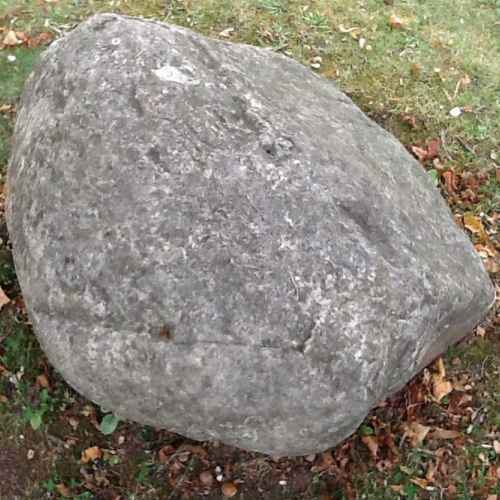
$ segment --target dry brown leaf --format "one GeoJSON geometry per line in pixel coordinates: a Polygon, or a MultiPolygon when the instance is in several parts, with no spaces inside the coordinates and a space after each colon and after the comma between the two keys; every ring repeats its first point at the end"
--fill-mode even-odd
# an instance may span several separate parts
{"type": "Polygon", "coordinates": [[[419,147],[417,146],[412,146],[411,149],[414,154],[418,159],[420,162],[424,162],[427,158],[427,150],[419,147]]]}
{"type": "Polygon", "coordinates": [[[448,381],[440,379],[436,376],[433,381],[433,394],[437,401],[440,401],[446,396],[452,392],[453,388],[452,384],[448,381]]]}
{"type": "Polygon", "coordinates": [[[0,310],[7,304],[11,301],[10,300],[5,293],[1,287],[0,290],[0,310]]]}
{"type": "Polygon", "coordinates": [[[432,438],[435,439],[453,439],[457,438],[461,436],[461,433],[457,431],[444,429],[440,428],[435,428],[432,432],[432,438]]]}
{"type": "Polygon", "coordinates": [[[362,441],[367,447],[371,454],[374,459],[377,459],[379,445],[376,437],[371,435],[367,435],[369,436],[362,436],[362,441]]]}
{"type": "Polygon", "coordinates": [[[442,379],[444,379],[446,377],[446,373],[443,359],[441,357],[436,361],[435,366],[435,368],[437,372],[437,375],[442,379]]]}
{"type": "Polygon", "coordinates": [[[37,376],[36,381],[36,385],[43,388],[48,389],[50,388],[50,385],[48,380],[45,374],[40,374],[42,375],[37,376]]]}
{"type": "Polygon", "coordinates": [[[158,458],[160,462],[161,463],[165,463],[169,461],[171,455],[175,452],[175,448],[171,445],[166,445],[161,448],[158,452],[158,458]]]}
{"type": "Polygon", "coordinates": [[[448,170],[442,174],[442,176],[444,183],[446,191],[450,194],[455,194],[458,188],[457,181],[455,174],[452,170],[448,170]]]}
{"type": "Polygon", "coordinates": [[[224,496],[229,498],[233,497],[237,494],[238,490],[235,484],[234,483],[229,481],[230,482],[225,482],[222,486],[222,492],[224,496]]]}
{"type": "Polygon", "coordinates": [[[4,105],[0,105],[0,113],[5,113],[5,114],[9,113],[13,113],[15,112],[15,108],[13,105],[7,104],[2,104],[4,105]]]}
{"type": "Polygon", "coordinates": [[[70,490],[64,483],[59,483],[61,484],[57,484],[55,487],[59,494],[64,497],[70,497],[72,496],[70,490]]]}
{"type": "Polygon", "coordinates": [[[480,256],[484,258],[491,257],[496,257],[498,253],[496,249],[495,249],[491,244],[488,243],[484,244],[475,244],[474,246],[476,250],[480,255],[480,256]]]}
{"type": "Polygon", "coordinates": [[[432,375],[432,382],[433,384],[432,389],[433,395],[437,401],[441,401],[445,396],[452,392],[453,388],[452,384],[445,379],[446,374],[443,359],[439,358],[436,363],[435,367],[437,372],[432,375]]]}
{"type": "Polygon", "coordinates": [[[11,30],[9,31],[8,31],[3,40],[2,43],[5,46],[16,46],[22,43],[22,41],[18,39],[17,35],[16,37],[16,32],[12,30],[11,30]]]}
{"type": "Polygon", "coordinates": [[[491,258],[484,262],[484,266],[485,268],[488,273],[496,274],[496,273],[500,272],[500,264],[498,260],[492,259],[491,258]]]}
{"type": "Polygon", "coordinates": [[[410,443],[412,447],[420,447],[424,441],[431,428],[427,426],[421,424],[417,422],[412,422],[406,429],[406,433],[410,439],[410,443]]]}
{"type": "Polygon", "coordinates": [[[426,489],[428,485],[428,481],[424,479],[418,478],[412,478],[414,479],[410,479],[410,481],[418,486],[423,489],[426,489]]]}
{"type": "Polygon", "coordinates": [[[100,448],[96,446],[88,448],[87,449],[83,451],[81,456],[81,460],[83,463],[87,463],[101,458],[102,456],[102,452],[100,448]]]}
{"type": "Polygon", "coordinates": [[[439,153],[439,149],[441,145],[441,143],[440,139],[436,138],[432,139],[427,142],[427,158],[431,160],[438,157],[439,153]]]}
{"type": "Polygon", "coordinates": [[[471,233],[476,234],[483,240],[487,240],[488,238],[481,220],[480,217],[476,216],[473,213],[469,212],[464,214],[463,220],[465,228],[469,230],[471,233]]]}
{"type": "Polygon", "coordinates": [[[54,37],[52,33],[48,32],[43,32],[39,34],[28,40],[28,46],[31,48],[35,48],[40,46],[47,45],[52,42],[52,41],[54,37]]]}
{"type": "Polygon", "coordinates": [[[434,479],[435,474],[437,469],[437,466],[433,461],[429,462],[426,473],[426,479],[428,482],[432,482],[434,479]]]}
{"type": "Polygon", "coordinates": [[[389,25],[393,28],[399,29],[403,29],[406,26],[407,22],[395,14],[392,14],[389,18],[389,25]]]}
{"type": "Polygon", "coordinates": [[[479,326],[476,328],[475,335],[480,337],[482,338],[485,337],[486,333],[486,332],[485,328],[479,326]]]}
{"type": "Polygon", "coordinates": [[[200,457],[201,458],[206,458],[208,454],[206,450],[206,449],[201,446],[197,445],[196,445],[185,444],[180,447],[180,450],[191,453],[200,457]]]}

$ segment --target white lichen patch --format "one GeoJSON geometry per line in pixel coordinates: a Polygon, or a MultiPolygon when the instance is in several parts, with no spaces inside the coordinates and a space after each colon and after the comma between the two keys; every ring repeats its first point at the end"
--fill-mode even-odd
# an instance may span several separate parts
{"type": "Polygon", "coordinates": [[[199,85],[200,81],[194,78],[182,70],[183,69],[178,67],[166,65],[158,69],[152,71],[160,80],[167,82],[171,82],[184,85],[199,85]]]}

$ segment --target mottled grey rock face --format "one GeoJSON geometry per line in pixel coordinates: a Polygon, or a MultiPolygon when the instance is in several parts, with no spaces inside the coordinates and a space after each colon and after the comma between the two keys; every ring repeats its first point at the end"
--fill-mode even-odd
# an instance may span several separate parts
{"type": "Polygon", "coordinates": [[[400,387],[452,343],[464,336],[483,316],[493,300],[493,289],[468,239],[453,222],[449,210],[421,167],[392,136],[368,119],[332,82],[322,79],[298,63],[267,50],[209,40],[190,31],[158,23],[106,14],[94,17],[48,49],[26,86],[18,119],[9,174],[8,220],[19,278],[36,332],[51,361],[75,389],[122,417],[172,430],[198,440],[215,439],[248,449],[279,455],[297,455],[325,450],[353,432],[374,404],[400,387]]]}

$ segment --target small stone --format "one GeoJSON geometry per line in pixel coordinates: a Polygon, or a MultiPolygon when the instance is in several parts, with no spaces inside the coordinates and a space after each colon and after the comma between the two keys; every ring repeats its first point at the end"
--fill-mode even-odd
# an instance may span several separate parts
{"type": "Polygon", "coordinates": [[[311,68],[315,69],[319,69],[321,68],[321,64],[319,63],[312,63],[310,64],[311,68]]]}
{"type": "Polygon", "coordinates": [[[454,107],[456,108],[452,108],[449,112],[450,116],[451,116],[454,118],[455,118],[459,117],[462,113],[462,108],[458,107],[454,107]]]}
{"type": "Polygon", "coordinates": [[[280,480],[279,483],[280,484],[278,485],[285,486],[287,485],[287,481],[285,480],[280,480]]]}
{"type": "Polygon", "coordinates": [[[35,451],[33,449],[29,449],[27,453],[27,458],[28,460],[32,460],[35,456],[35,451]]]}
{"type": "Polygon", "coordinates": [[[12,54],[8,54],[10,55],[7,55],[7,60],[12,63],[16,61],[16,56],[12,54]]]}

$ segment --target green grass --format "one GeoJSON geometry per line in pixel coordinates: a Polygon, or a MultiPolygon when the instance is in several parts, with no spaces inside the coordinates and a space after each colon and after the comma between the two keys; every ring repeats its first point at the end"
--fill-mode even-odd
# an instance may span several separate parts
{"type": "MultiPolygon", "coordinates": [[[[452,208],[458,214],[465,210],[492,215],[500,210],[500,188],[494,168],[500,161],[500,0],[408,0],[387,5],[381,0],[65,0],[50,3],[40,0],[0,0],[0,27],[24,32],[30,36],[49,31],[56,37],[95,12],[112,11],[179,24],[217,38],[230,27],[229,40],[274,48],[308,65],[320,56],[321,64],[315,71],[335,81],[367,114],[397,136],[406,147],[438,137],[444,141],[441,158],[446,168],[453,167],[456,172],[482,172],[486,179],[479,189],[477,203],[456,201],[452,208]],[[393,13],[405,21],[402,29],[390,27],[389,18],[393,13]],[[453,119],[448,112],[457,106],[467,110],[453,119]]],[[[157,498],[171,491],[165,481],[166,467],[155,458],[160,447],[177,441],[174,435],[166,436],[150,428],[121,423],[111,436],[103,436],[87,416],[86,401],[71,390],[50,370],[51,390],[36,388],[36,377],[47,370],[47,362],[28,324],[12,303],[0,312],[0,363],[9,374],[0,377],[0,426],[0,442],[11,443],[18,447],[39,446],[49,455],[53,446],[46,439],[63,440],[74,433],[79,443],[64,449],[33,474],[31,487],[40,495],[55,495],[60,481],[70,487],[75,498],[93,498],[81,476],[80,451],[97,443],[102,447],[120,451],[116,435],[123,433],[135,445],[127,452],[98,462],[92,469],[107,470],[114,487],[124,498],[157,498]],[[68,426],[67,413],[81,422],[75,430],[68,426]]],[[[460,450],[450,480],[456,489],[455,498],[463,500],[500,493],[499,485],[489,486],[484,453],[490,464],[500,465],[500,458],[483,445],[491,442],[490,433],[500,433],[500,342],[492,335],[451,348],[446,359],[451,372],[469,374],[474,382],[474,409],[483,415],[466,434],[468,421],[460,427],[466,437],[460,450]]],[[[348,476],[359,498],[373,499],[420,498],[440,498],[441,490],[425,491],[410,480],[425,476],[433,448],[417,451],[402,445],[398,464],[379,471],[358,436],[352,443],[351,458],[356,465],[348,476]],[[401,487],[401,495],[390,487],[401,487]]],[[[17,105],[24,82],[42,50],[22,47],[0,49],[0,105],[17,105]]],[[[20,295],[2,218],[0,224],[0,286],[12,298],[20,295]]],[[[328,493],[333,498],[347,498],[340,478],[321,473],[310,475],[307,490],[310,499],[328,493]]],[[[0,111],[0,174],[5,174],[15,115],[0,111]]],[[[425,417],[436,422],[450,411],[448,398],[441,405],[427,403],[425,417]]],[[[291,498],[287,490],[265,490],[270,498],[291,498]]],[[[366,436],[378,432],[368,420],[359,433],[366,436]]],[[[389,418],[384,424],[390,431],[400,423],[389,418]]],[[[98,421],[104,415],[96,408],[98,421]]],[[[269,475],[274,465],[266,464],[269,475]]]]}

